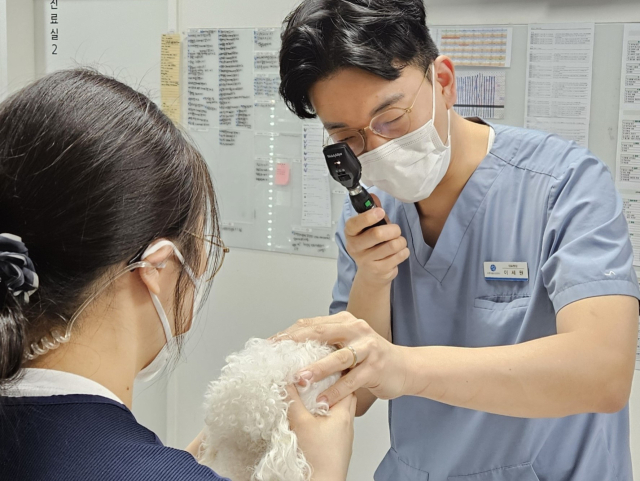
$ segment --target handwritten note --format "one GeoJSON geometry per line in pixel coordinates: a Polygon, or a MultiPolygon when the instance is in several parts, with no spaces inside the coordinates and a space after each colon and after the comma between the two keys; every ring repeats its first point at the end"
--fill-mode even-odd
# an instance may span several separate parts
{"type": "Polygon", "coordinates": [[[280,37],[279,39],[280,30],[275,28],[258,28],[254,30],[254,50],[261,50],[278,51],[280,47],[280,37]]]}
{"type": "Polygon", "coordinates": [[[233,147],[237,145],[237,139],[241,133],[236,130],[219,130],[219,145],[222,146],[233,147]]]}
{"type": "Polygon", "coordinates": [[[256,74],[254,80],[254,93],[256,97],[264,97],[277,98],[279,94],[280,77],[276,74],[256,74]]]}
{"type": "Polygon", "coordinates": [[[278,163],[276,167],[276,173],[275,184],[281,186],[288,185],[290,178],[290,165],[286,163],[278,163]]]}
{"type": "Polygon", "coordinates": [[[161,45],[161,103],[162,109],[167,116],[177,123],[181,122],[180,74],[181,42],[181,38],[179,34],[166,34],[162,36],[161,45]]]}
{"type": "Polygon", "coordinates": [[[212,77],[213,73],[218,71],[218,58],[216,49],[217,43],[217,29],[205,29],[203,30],[190,30],[188,37],[188,102],[187,113],[189,126],[198,130],[205,130],[218,127],[218,114],[220,105],[218,83],[212,77]]]}
{"type": "Polygon", "coordinates": [[[253,119],[253,88],[247,89],[243,79],[248,75],[244,72],[251,72],[251,67],[245,60],[251,53],[242,48],[244,37],[252,34],[241,30],[219,30],[218,37],[219,63],[220,121],[220,127],[231,127],[247,129],[252,129],[253,119]]]}
{"type": "Polygon", "coordinates": [[[331,227],[331,205],[329,175],[325,160],[322,153],[323,135],[323,129],[320,124],[310,123],[305,123],[303,127],[303,160],[302,197],[302,227],[331,227]]]}
{"type": "Polygon", "coordinates": [[[292,244],[293,252],[300,254],[322,254],[326,252],[331,248],[333,241],[331,233],[321,233],[315,232],[311,229],[299,227],[292,230],[292,244]]]}
{"type": "Polygon", "coordinates": [[[264,158],[256,157],[255,162],[255,182],[270,182],[272,176],[271,173],[271,162],[269,158],[264,158]]]}
{"type": "Polygon", "coordinates": [[[269,71],[278,72],[279,68],[279,57],[278,52],[261,51],[263,52],[256,52],[255,55],[254,67],[256,72],[259,71],[269,71]]]}

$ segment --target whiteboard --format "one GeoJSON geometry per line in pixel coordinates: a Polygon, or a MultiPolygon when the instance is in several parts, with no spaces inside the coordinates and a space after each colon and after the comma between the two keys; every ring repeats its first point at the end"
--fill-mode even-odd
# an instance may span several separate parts
{"type": "Polygon", "coordinates": [[[279,96],[279,68],[280,30],[275,28],[239,28],[235,29],[191,29],[185,32],[183,44],[183,123],[203,154],[211,169],[218,198],[223,240],[231,246],[278,252],[325,257],[337,257],[337,249],[333,237],[347,191],[329,176],[322,151],[325,139],[322,125],[318,120],[302,121],[289,111],[279,96]]]}
{"type": "MultiPolygon", "coordinates": [[[[188,126],[188,83],[187,61],[189,27],[230,26],[237,21],[221,16],[205,1],[197,7],[198,16],[185,7],[180,12],[180,22],[176,26],[183,36],[183,123],[204,154],[212,170],[220,202],[224,239],[229,245],[269,251],[335,257],[337,251],[333,239],[335,224],[343,207],[344,189],[330,182],[331,228],[303,226],[303,145],[294,139],[303,137],[302,122],[287,110],[276,94],[278,79],[274,53],[279,49],[279,28],[260,28],[259,33],[266,36],[264,45],[255,46],[255,28],[226,29],[240,34],[240,47],[248,68],[241,76],[246,88],[258,79],[261,96],[252,91],[251,129],[226,129],[225,137],[229,143],[229,131],[236,131],[235,146],[220,145],[220,126],[214,122],[204,129],[188,126]],[[278,163],[288,164],[290,181],[287,185],[270,189],[262,182],[255,182],[256,174],[269,175],[278,163]],[[273,144],[276,163],[258,162],[270,155],[273,144]],[[270,131],[270,115],[276,115],[277,128],[270,131]],[[260,61],[259,68],[255,66],[256,57],[260,61]]],[[[159,100],[160,54],[160,37],[171,23],[166,2],[154,0],[110,0],[106,2],[87,2],[83,0],[68,0],[60,3],[60,30],[59,55],[52,57],[50,49],[49,3],[44,0],[35,0],[35,69],[39,74],[82,64],[97,65],[101,71],[111,74],[159,100]]],[[[615,166],[623,24],[596,24],[593,64],[593,84],[589,141],[589,148],[613,170],[615,166]]],[[[512,64],[506,70],[506,102],[504,119],[492,121],[522,127],[524,118],[524,93],[526,80],[527,25],[510,25],[513,29],[512,64]]],[[[289,8],[282,4],[282,13],[272,12],[263,18],[256,15],[241,24],[276,25],[289,8]]]]}
{"type": "MultiPolygon", "coordinates": [[[[336,258],[338,250],[332,238],[344,204],[345,190],[330,178],[321,153],[322,141],[316,140],[322,132],[320,121],[303,122],[290,112],[279,97],[278,52],[280,47],[279,28],[194,28],[183,31],[183,123],[203,153],[212,171],[220,205],[223,239],[230,246],[269,251],[336,258]],[[328,187],[326,192],[313,191],[315,203],[308,201],[309,183],[318,185],[308,169],[325,176],[328,187]],[[289,178],[287,185],[276,185],[278,167],[288,170],[289,178]],[[314,208],[330,208],[329,219],[326,212],[313,212],[314,208]],[[316,139],[305,144],[305,138],[316,139]]],[[[597,24],[595,32],[592,107],[589,148],[613,170],[615,162],[623,24],[597,24]]],[[[506,99],[504,119],[490,121],[521,127],[524,122],[524,94],[526,79],[527,25],[514,25],[513,29],[512,60],[510,68],[506,68],[506,99]]]]}

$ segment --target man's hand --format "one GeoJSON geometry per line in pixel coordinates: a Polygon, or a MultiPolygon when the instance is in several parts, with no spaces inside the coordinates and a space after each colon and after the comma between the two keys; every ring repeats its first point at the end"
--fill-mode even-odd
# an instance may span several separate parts
{"type": "MultiPolygon", "coordinates": [[[[390,223],[387,217],[387,225],[375,227],[365,231],[366,228],[374,225],[385,217],[385,211],[378,207],[346,220],[345,226],[345,246],[348,253],[354,260],[358,268],[358,275],[370,285],[383,286],[391,283],[398,273],[397,266],[406,260],[409,256],[406,239],[402,237],[400,226],[390,223]]],[[[372,194],[376,205],[380,205],[379,199],[372,194]]]]}
{"type": "Polygon", "coordinates": [[[301,320],[276,337],[302,342],[311,339],[343,347],[330,355],[307,367],[299,373],[301,383],[319,381],[333,374],[350,370],[330,388],[319,395],[318,400],[324,398],[332,406],[361,388],[366,388],[377,397],[383,399],[393,399],[405,394],[406,381],[408,376],[406,355],[409,348],[394,345],[375,332],[369,324],[345,311],[332,316],[301,320]],[[350,369],[356,359],[353,351],[346,346],[353,348],[357,357],[357,365],[350,369]]]}

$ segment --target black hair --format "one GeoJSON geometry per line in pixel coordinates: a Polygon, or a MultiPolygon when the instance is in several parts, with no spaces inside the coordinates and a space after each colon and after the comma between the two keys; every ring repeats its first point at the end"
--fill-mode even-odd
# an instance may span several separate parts
{"type": "MultiPolygon", "coordinates": [[[[166,238],[174,241],[193,270],[204,268],[203,243],[191,234],[203,233],[206,224],[208,233],[218,236],[216,199],[208,169],[203,157],[180,130],[149,98],[114,79],[86,69],[57,71],[36,81],[0,104],[0,232],[22,237],[39,278],[39,288],[26,303],[20,303],[0,281],[0,383],[9,380],[19,372],[27,346],[58,327],[64,332],[65,324],[95,288],[155,239],[166,238]]],[[[177,283],[174,305],[177,332],[182,332],[187,319],[182,315],[183,293],[189,288],[190,280],[183,270],[177,283]]],[[[207,262],[219,262],[220,252],[212,249],[207,262]]]]}
{"type": "Polygon", "coordinates": [[[316,118],[309,96],[309,91],[314,84],[345,68],[352,67],[361,69],[388,80],[396,80],[407,65],[420,66],[425,72],[438,55],[438,50],[430,35],[426,22],[426,12],[423,0],[305,0],[285,19],[280,56],[280,94],[291,111],[301,118],[316,118]]]}

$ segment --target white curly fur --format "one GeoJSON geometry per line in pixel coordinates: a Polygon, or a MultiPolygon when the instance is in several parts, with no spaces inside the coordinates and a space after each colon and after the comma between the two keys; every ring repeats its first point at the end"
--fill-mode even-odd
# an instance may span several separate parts
{"type": "MultiPolygon", "coordinates": [[[[295,433],[290,429],[287,415],[289,404],[285,387],[295,381],[294,377],[299,370],[328,355],[336,349],[315,341],[299,343],[289,340],[275,342],[254,338],[246,342],[245,349],[228,357],[219,379],[211,383],[205,397],[205,435],[201,450],[200,460],[218,473],[235,481],[310,481],[311,469],[298,445],[295,433]]],[[[319,415],[329,415],[329,408],[326,403],[316,403],[317,396],[337,381],[341,374],[335,374],[324,380],[304,387],[296,386],[304,404],[311,413],[319,415]]]]}

